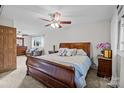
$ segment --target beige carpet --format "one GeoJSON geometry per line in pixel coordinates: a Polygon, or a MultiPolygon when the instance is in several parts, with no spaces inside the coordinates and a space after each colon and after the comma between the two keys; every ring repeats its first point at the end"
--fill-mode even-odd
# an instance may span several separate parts
{"type": "MultiPolygon", "coordinates": [[[[45,86],[41,83],[29,76],[26,76],[26,67],[25,63],[26,61],[26,57],[24,56],[21,56],[17,57],[17,68],[16,70],[3,73],[0,73],[0,87],[3,88],[45,88],[45,86]]],[[[87,76],[86,80],[87,82],[87,86],[85,87],[92,88],[96,88],[100,87],[104,88],[106,87],[108,82],[109,82],[108,80],[103,78],[97,77],[96,72],[96,70],[90,69],[87,76]]]]}

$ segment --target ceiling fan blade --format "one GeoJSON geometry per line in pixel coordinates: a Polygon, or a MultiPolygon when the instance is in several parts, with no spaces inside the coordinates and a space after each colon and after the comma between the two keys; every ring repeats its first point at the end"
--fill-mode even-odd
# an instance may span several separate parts
{"type": "Polygon", "coordinates": [[[39,18],[42,20],[46,21],[51,22],[51,20],[43,19],[45,18],[39,18]]]}
{"type": "Polygon", "coordinates": [[[44,26],[46,26],[46,27],[51,25],[52,24],[48,24],[44,26]]]}
{"type": "Polygon", "coordinates": [[[60,21],[60,24],[71,24],[71,21],[60,21]]]}

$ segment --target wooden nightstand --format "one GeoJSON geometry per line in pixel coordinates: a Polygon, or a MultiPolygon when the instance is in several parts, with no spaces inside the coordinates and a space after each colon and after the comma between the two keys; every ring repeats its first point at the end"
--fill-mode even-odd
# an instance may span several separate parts
{"type": "Polygon", "coordinates": [[[49,54],[57,53],[59,51],[48,51],[49,54]]]}
{"type": "Polygon", "coordinates": [[[102,77],[106,77],[111,78],[112,72],[112,59],[110,58],[106,58],[102,56],[98,56],[98,69],[97,76],[102,77]]]}

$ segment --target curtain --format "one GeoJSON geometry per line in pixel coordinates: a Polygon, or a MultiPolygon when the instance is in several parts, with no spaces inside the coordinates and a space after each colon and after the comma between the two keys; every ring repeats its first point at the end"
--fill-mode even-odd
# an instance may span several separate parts
{"type": "Polygon", "coordinates": [[[119,46],[120,51],[123,51],[124,49],[124,17],[121,17],[120,28],[120,34],[119,37],[120,35],[119,40],[120,48],[119,46]]]}
{"type": "Polygon", "coordinates": [[[111,81],[108,85],[112,86],[113,87],[117,87],[118,85],[118,74],[117,76],[118,66],[117,53],[118,39],[118,15],[117,10],[116,10],[111,21],[111,41],[112,55],[112,76],[111,81]]]}

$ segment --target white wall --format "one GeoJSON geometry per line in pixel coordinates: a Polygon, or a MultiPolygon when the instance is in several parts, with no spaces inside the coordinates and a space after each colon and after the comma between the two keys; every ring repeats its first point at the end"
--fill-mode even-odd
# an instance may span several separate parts
{"type": "Polygon", "coordinates": [[[120,62],[120,78],[119,87],[124,88],[124,73],[123,75],[124,71],[124,51],[120,51],[119,53],[118,51],[118,55],[119,57],[118,62],[120,62]]]}
{"type": "Polygon", "coordinates": [[[118,65],[117,58],[117,49],[118,35],[118,19],[117,10],[116,10],[112,18],[111,25],[111,40],[112,54],[112,80],[110,81],[117,81],[117,71],[118,73],[117,69],[118,71],[117,66],[118,65]]]}
{"type": "Polygon", "coordinates": [[[13,27],[14,27],[14,23],[13,20],[3,17],[0,16],[0,25],[8,26],[13,27]]]}
{"type": "MultiPolygon", "coordinates": [[[[57,45],[57,47],[60,42],[91,42],[93,51],[92,49],[94,59],[96,59],[97,54],[99,54],[100,50],[99,52],[96,48],[97,43],[100,42],[110,42],[110,22],[108,21],[100,21],[96,22],[90,23],[83,24],[85,23],[72,25],[69,26],[69,25],[64,28],[52,31],[53,30],[47,30],[44,32],[45,36],[45,51],[48,52],[46,51],[51,50],[53,49],[53,45],[57,45]]],[[[95,60],[96,65],[97,64],[97,60],[95,60]]]]}
{"type": "Polygon", "coordinates": [[[123,88],[124,88],[124,73],[123,75],[124,71],[123,67],[124,65],[124,57],[121,57],[121,64],[120,77],[120,87],[123,88]]]}
{"type": "Polygon", "coordinates": [[[31,36],[23,36],[24,40],[24,46],[27,46],[28,49],[30,49],[32,45],[32,40],[31,42],[32,38],[31,36]]]}
{"type": "Polygon", "coordinates": [[[36,22],[35,21],[23,20],[14,20],[14,27],[15,27],[17,31],[21,31],[22,34],[26,34],[30,36],[23,36],[24,38],[24,45],[28,47],[28,49],[32,47],[32,39],[31,35],[37,35],[41,34],[41,29],[40,25],[36,22]]]}
{"type": "Polygon", "coordinates": [[[27,34],[32,35],[30,34],[37,35],[41,34],[42,29],[42,25],[38,23],[39,22],[32,20],[34,21],[30,20],[23,20],[25,19],[21,20],[16,20],[18,19],[14,20],[14,27],[17,28],[17,31],[21,31],[23,35],[24,34],[27,34]]]}

